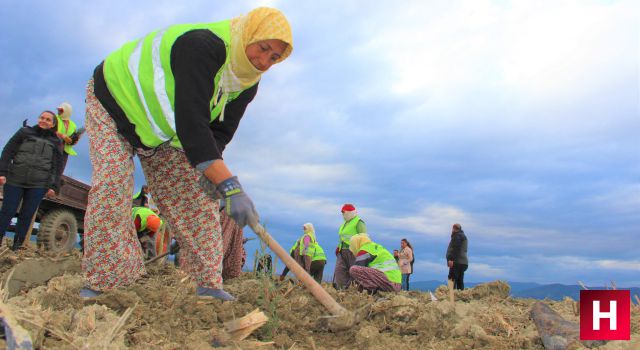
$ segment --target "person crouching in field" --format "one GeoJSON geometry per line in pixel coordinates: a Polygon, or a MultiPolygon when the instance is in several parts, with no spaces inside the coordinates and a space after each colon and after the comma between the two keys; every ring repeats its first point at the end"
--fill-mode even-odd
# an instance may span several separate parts
{"type": "Polygon", "coordinates": [[[379,291],[399,291],[401,288],[401,273],[398,265],[392,254],[385,248],[382,245],[372,242],[368,235],[364,234],[358,234],[351,237],[349,248],[355,256],[355,263],[349,270],[350,275],[360,288],[364,289],[372,293],[379,291]]]}

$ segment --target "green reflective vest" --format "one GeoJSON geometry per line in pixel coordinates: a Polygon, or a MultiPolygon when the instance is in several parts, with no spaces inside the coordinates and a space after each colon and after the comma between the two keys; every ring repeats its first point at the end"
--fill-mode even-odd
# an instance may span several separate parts
{"type": "Polygon", "coordinates": [[[322,260],[326,261],[327,260],[324,251],[320,245],[316,242],[316,243],[309,246],[307,254],[311,257],[311,261],[317,261],[322,260]]]}
{"type": "Polygon", "coordinates": [[[356,215],[354,218],[344,223],[340,226],[339,233],[341,243],[345,244],[349,247],[351,237],[358,233],[357,228],[358,222],[362,220],[356,215]]]}
{"type": "Polygon", "coordinates": [[[298,241],[300,244],[299,251],[301,255],[303,255],[304,247],[304,237],[307,236],[311,239],[306,253],[307,256],[311,257],[311,261],[326,260],[326,256],[323,249],[321,247],[317,242],[314,236],[307,233],[305,233],[302,238],[298,241]]]}
{"type": "MultiPolygon", "coordinates": [[[[65,127],[64,122],[58,115],[56,116],[57,120],[57,131],[60,133],[70,137],[76,130],[77,129],[76,125],[72,120],[68,120],[69,124],[68,123],[68,128],[65,127]]],[[[71,145],[65,144],[63,141],[64,147],[64,152],[70,155],[77,155],[77,152],[73,149],[71,145]]]]}
{"type": "Polygon", "coordinates": [[[385,274],[389,281],[396,283],[401,283],[401,274],[400,269],[393,255],[385,248],[381,245],[373,242],[367,242],[359,248],[377,257],[367,266],[381,271],[385,274]]]}
{"type": "Polygon", "coordinates": [[[133,207],[132,210],[132,220],[135,220],[136,216],[139,216],[141,221],[140,224],[140,228],[138,231],[140,232],[144,231],[147,227],[147,220],[150,215],[157,216],[157,214],[152,210],[148,208],[144,207],[133,207]]]}
{"type": "Polygon", "coordinates": [[[289,253],[290,251],[290,255],[294,253],[294,251],[298,248],[299,242],[299,240],[295,241],[294,245],[290,248],[289,253]]]}
{"type": "MultiPolygon", "coordinates": [[[[156,147],[165,142],[170,141],[172,146],[182,148],[176,134],[175,109],[175,82],[170,60],[172,47],[177,39],[186,32],[199,29],[208,29],[225,42],[226,50],[226,61],[211,82],[214,87],[214,92],[220,91],[219,86],[221,76],[225,66],[229,63],[230,40],[230,20],[220,22],[193,24],[181,24],[155,31],[140,39],[129,42],[108,56],[104,62],[103,73],[108,89],[131,123],[135,125],[135,131],[143,144],[149,147],[156,147]]],[[[217,104],[215,93],[210,100],[210,122],[214,121],[223,109],[224,105],[238,97],[242,91],[230,92],[226,100],[222,98],[217,104]]]]}

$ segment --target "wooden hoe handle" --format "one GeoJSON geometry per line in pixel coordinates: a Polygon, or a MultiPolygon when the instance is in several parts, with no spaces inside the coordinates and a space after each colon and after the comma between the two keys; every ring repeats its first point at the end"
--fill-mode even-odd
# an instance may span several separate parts
{"type": "Polygon", "coordinates": [[[252,229],[286,265],[290,270],[304,285],[315,298],[334,316],[343,316],[349,312],[337,303],[325,289],[317,282],[283,249],[271,236],[261,224],[258,223],[250,226],[252,229]]]}

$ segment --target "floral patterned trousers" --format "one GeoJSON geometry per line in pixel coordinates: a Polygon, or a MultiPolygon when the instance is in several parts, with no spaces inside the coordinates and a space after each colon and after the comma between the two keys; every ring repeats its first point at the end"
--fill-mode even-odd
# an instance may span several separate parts
{"type": "Polygon", "coordinates": [[[199,173],[190,165],[183,151],[165,144],[151,151],[136,151],[124,137],[118,133],[115,122],[95,96],[93,78],[87,85],[86,110],[86,128],[89,136],[90,156],[93,168],[92,183],[84,224],[85,251],[82,265],[88,288],[103,291],[131,284],[142,275],[146,273],[140,247],[131,217],[131,205],[134,186],[134,155],[138,154],[150,190],[163,218],[167,221],[181,248],[181,268],[191,275],[199,287],[222,288],[222,240],[218,203],[204,194],[198,184],[199,173]]]}

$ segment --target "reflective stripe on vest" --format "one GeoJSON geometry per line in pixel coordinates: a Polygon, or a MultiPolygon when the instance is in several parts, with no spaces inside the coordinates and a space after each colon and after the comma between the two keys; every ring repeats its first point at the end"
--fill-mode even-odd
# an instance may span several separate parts
{"type": "Polygon", "coordinates": [[[392,254],[385,248],[381,245],[373,242],[367,242],[359,249],[365,251],[376,257],[368,266],[384,273],[388,280],[395,283],[401,283],[401,274],[400,269],[392,254]]]}
{"type": "Polygon", "coordinates": [[[310,245],[308,250],[308,254],[311,258],[312,261],[325,260],[327,260],[324,251],[321,247],[316,241],[315,243],[310,245]]]}
{"type": "MultiPolygon", "coordinates": [[[[123,111],[130,122],[135,125],[135,131],[145,146],[156,147],[165,142],[170,141],[172,146],[182,148],[176,134],[175,111],[175,80],[172,72],[170,59],[172,47],[177,39],[186,32],[199,29],[208,29],[225,43],[227,53],[225,63],[212,79],[213,91],[218,91],[219,82],[223,69],[229,61],[230,31],[230,20],[212,23],[174,25],[162,30],[153,32],[142,38],[128,43],[109,55],[104,63],[103,73],[109,91],[123,111]]],[[[227,100],[215,105],[217,96],[212,96],[209,107],[211,111],[210,119],[211,123],[218,117],[224,104],[230,102],[239,96],[242,91],[230,92],[227,100]]]]}
{"type": "MultiPolygon", "coordinates": [[[[77,129],[76,125],[72,120],[68,120],[69,124],[69,128],[65,128],[64,123],[64,121],[58,115],[56,116],[57,120],[57,125],[58,123],[57,131],[60,133],[70,137],[76,130],[77,129]]],[[[72,146],[67,144],[63,142],[64,146],[64,150],[66,154],[73,155],[77,155],[77,153],[72,147],[72,146]]]]}
{"type": "Polygon", "coordinates": [[[296,249],[297,249],[299,244],[299,240],[298,239],[290,249],[289,251],[291,255],[295,250],[296,249]]]}
{"type": "Polygon", "coordinates": [[[154,211],[148,208],[144,207],[133,207],[132,210],[132,220],[136,221],[135,220],[136,216],[139,216],[141,221],[140,222],[140,226],[139,233],[147,228],[147,220],[150,215],[157,215],[154,211]]]}
{"type": "Polygon", "coordinates": [[[350,240],[353,235],[357,234],[357,225],[361,219],[357,216],[349,221],[342,224],[339,230],[340,241],[348,246],[350,244],[350,240]]]}
{"type": "Polygon", "coordinates": [[[304,250],[304,236],[308,236],[310,239],[306,254],[307,256],[311,257],[311,261],[322,260],[326,260],[326,256],[323,250],[317,242],[314,235],[309,234],[305,233],[299,241],[301,243],[299,250],[301,256],[304,250]]]}

